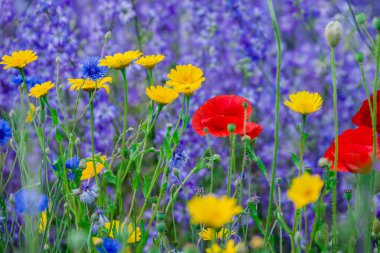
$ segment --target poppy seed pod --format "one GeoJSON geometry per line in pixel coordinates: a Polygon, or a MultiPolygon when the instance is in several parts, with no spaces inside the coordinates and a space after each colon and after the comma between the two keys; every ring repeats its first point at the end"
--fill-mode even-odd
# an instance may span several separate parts
{"type": "Polygon", "coordinates": [[[356,21],[360,26],[364,26],[366,21],[366,17],[364,13],[360,13],[355,16],[356,21]]]}
{"type": "Polygon", "coordinates": [[[376,17],[373,19],[373,25],[375,29],[379,32],[380,32],[380,18],[376,17]]]}
{"type": "Polygon", "coordinates": [[[340,23],[341,22],[335,21],[330,21],[325,28],[325,37],[327,41],[332,48],[334,48],[337,46],[341,39],[343,34],[343,29],[340,23]]]}
{"type": "Polygon", "coordinates": [[[364,61],[364,54],[361,52],[359,52],[355,54],[355,58],[356,62],[361,63],[364,61]]]}
{"type": "Polygon", "coordinates": [[[227,128],[230,133],[233,133],[236,129],[236,125],[234,124],[228,124],[227,128]]]}

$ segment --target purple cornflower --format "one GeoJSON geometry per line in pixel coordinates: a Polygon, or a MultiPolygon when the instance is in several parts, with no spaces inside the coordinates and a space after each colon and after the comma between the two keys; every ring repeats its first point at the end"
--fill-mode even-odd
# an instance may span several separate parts
{"type": "Polygon", "coordinates": [[[82,61],[82,74],[84,78],[89,78],[95,81],[101,78],[105,75],[107,71],[107,67],[103,67],[99,66],[99,57],[93,56],[87,56],[89,57],[85,57],[82,61]]]}
{"type": "Polygon", "coordinates": [[[3,146],[5,146],[12,136],[12,133],[11,128],[9,124],[6,120],[2,119],[0,119],[0,144],[3,146]]]}
{"type": "Polygon", "coordinates": [[[82,184],[79,189],[75,189],[71,191],[75,195],[79,196],[81,201],[82,202],[86,204],[91,204],[98,196],[98,189],[96,185],[84,184],[82,184]]]}
{"type": "Polygon", "coordinates": [[[169,167],[171,170],[175,168],[178,169],[184,169],[187,165],[189,157],[188,156],[185,151],[180,148],[177,148],[173,153],[173,154],[169,162],[169,167]]]}
{"type": "Polygon", "coordinates": [[[48,203],[48,199],[46,195],[38,192],[38,191],[31,189],[22,189],[20,190],[14,194],[14,198],[15,208],[17,212],[21,213],[25,213],[30,215],[34,215],[39,213],[46,209],[48,203]]]}
{"type": "Polygon", "coordinates": [[[80,159],[76,156],[72,157],[72,158],[67,160],[65,165],[68,170],[69,168],[68,175],[69,178],[72,182],[75,178],[75,170],[79,168],[80,159]]]}

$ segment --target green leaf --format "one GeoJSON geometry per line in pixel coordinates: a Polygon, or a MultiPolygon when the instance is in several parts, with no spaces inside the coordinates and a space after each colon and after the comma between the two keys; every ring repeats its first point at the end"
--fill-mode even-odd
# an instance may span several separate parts
{"type": "Polygon", "coordinates": [[[147,196],[149,191],[151,180],[147,177],[149,176],[143,176],[142,188],[142,192],[143,192],[145,198],[147,198],[147,196]]]}
{"type": "Polygon", "coordinates": [[[291,153],[292,160],[296,167],[299,168],[299,160],[298,156],[293,153],[291,153]]]}
{"type": "Polygon", "coordinates": [[[52,121],[53,125],[56,125],[57,127],[59,120],[57,110],[52,108],[50,111],[52,117],[52,121]]]}
{"type": "Polygon", "coordinates": [[[132,184],[132,190],[135,191],[138,189],[140,178],[139,179],[139,175],[140,174],[136,173],[135,172],[132,184]]]}
{"type": "Polygon", "coordinates": [[[56,128],[56,134],[55,138],[58,143],[62,142],[63,136],[58,128],[56,128]]]}
{"type": "Polygon", "coordinates": [[[116,178],[117,180],[116,176],[111,172],[113,171],[107,170],[103,175],[107,181],[107,182],[111,184],[116,185],[116,178]]]}

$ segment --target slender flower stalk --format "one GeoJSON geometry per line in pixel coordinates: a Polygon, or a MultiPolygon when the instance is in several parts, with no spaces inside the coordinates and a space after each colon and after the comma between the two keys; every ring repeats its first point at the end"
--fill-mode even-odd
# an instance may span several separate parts
{"type": "Polygon", "coordinates": [[[124,97],[124,109],[123,124],[122,143],[121,149],[123,150],[125,147],[126,136],[127,124],[128,106],[128,84],[126,74],[126,70],[127,69],[123,68],[119,71],[121,71],[123,78],[124,97]]]}
{"type": "Polygon", "coordinates": [[[270,192],[267,217],[266,221],[265,232],[264,240],[265,244],[269,243],[269,238],[270,226],[272,215],[273,203],[275,188],[275,182],[277,162],[278,145],[279,133],[279,118],[280,96],[280,83],[281,61],[281,42],[278,24],[273,5],[272,0],[267,1],[269,9],[273,27],[275,32],[277,47],[277,58],[276,81],[275,116],[275,125],[274,142],[274,146],[272,166],[270,192]]]}

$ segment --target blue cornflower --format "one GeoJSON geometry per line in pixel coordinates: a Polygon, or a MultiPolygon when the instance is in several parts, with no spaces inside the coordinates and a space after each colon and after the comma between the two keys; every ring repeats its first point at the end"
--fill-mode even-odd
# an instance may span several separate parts
{"type": "Polygon", "coordinates": [[[98,65],[99,63],[99,57],[93,56],[87,56],[89,57],[85,57],[82,61],[82,73],[84,78],[89,78],[95,81],[101,78],[105,75],[107,71],[107,67],[102,67],[98,65]]]}
{"type": "Polygon", "coordinates": [[[177,169],[182,169],[186,167],[188,162],[189,157],[188,156],[185,151],[180,148],[177,148],[173,153],[173,154],[169,162],[169,168],[172,169],[176,168],[177,169]]]}
{"type": "Polygon", "coordinates": [[[9,124],[6,120],[2,119],[0,119],[0,143],[2,146],[6,145],[8,141],[9,141],[12,136],[12,133],[11,128],[9,124]]]}
{"type": "Polygon", "coordinates": [[[76,171],[79,167],[80,160],[79,159],[77,156],[75,156],[70,159],[67,160],[65,165],[67,169],[69,169],[68,173],[68,177],[72,182],[75,178],[75,169],[76,171]]]}
{"type": "Polygon", "coordinates": [[[14,195],[15,208],[17,212],[22,213],[31,214],[29,215],[34,215],[39,213],[46,209],[48,204],[48,199],[46,195],[38,192],[38,191],[31,189],[22,189],[17,192],[14,195]]]}
{"type": "Polygon", "coordinates": [[[117,240],[109,238],[105,238],[104,237],[102,246],[98,247],[97,248],[98,251],[102,253],[118,253],[122,248],[122,244],[117,240]]]}
{"type": "MultiPolygon", "coordinates": [[[[39,78],[37,77],[26,77],[25,81],[27,86],[28,91],[29,90],[35,86],[36,84],[40,84],[44,82],[39,78]]],[[[15,85],[22,85],[23,83],[23,81],[21,75],[17,75],[12,78],[12,83],[15,85]]]]}
{"type": "Polygon", "coordinates": [[[96,185],[84,184],[83,183],[80,187],[80,188],[72,190],[72,193],[75,195],[79,196],[81,201],[82,202],[86,204],[90,204],[94,202],[94,201],[98,196],[98,189],[96,185]]]}

